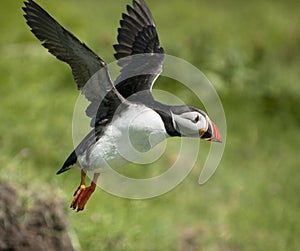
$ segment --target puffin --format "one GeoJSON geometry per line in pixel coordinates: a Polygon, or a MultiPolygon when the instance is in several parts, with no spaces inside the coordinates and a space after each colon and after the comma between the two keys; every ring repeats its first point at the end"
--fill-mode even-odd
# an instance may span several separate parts
{"type": "Polygon", "coordinates": [[[161,46],[153,17],[144,0],[133,0],[131,5],[126,5],[127,13],[123,13],[118,30],[117,44],[113,45],[116,53],[114,55],[120,68],[120,75],[113,81],[110,76],[107,64],[84,43],[61,25],[39,5],[33,0],[24,1],[24,16],[31,31],[42,43],[47,50],[58,59],[66,63],[70,66],[77,87],[89,102],[85,112],[90,119],[91,130],[75,148],[57,172],[59,175],[74,166],[79,166],[81,171],[81,179],[80,184],[74,194],[70,207],[75,210],[82,211],[90,197],[96,188],[99,175],[111,166],[115,168],[123,166],[130,162],[123,155],[131,154],[128,145],[128,134],[131,134],[135,149],[142,152],[147,152],[168,137],[197,137],[207,141],[222,142],[222,138],[217,127],[205,112],[199,108],[186,105],[178,105],[172,106],[156,101],[152,95],[153,84],[162,72],[164,59],[164,50],[161,46]],[[92,171],[93,176],[90,186],[86,185],[87,171],[92,171]]]}

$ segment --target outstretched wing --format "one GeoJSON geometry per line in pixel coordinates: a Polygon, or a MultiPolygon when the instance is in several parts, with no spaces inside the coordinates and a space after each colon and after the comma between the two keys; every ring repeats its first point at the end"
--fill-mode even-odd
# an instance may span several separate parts
{"type": "Polygon", "coordinates": [[[92,118],[91,125],[95,127],[82,141],[66,160],[63,166],[57,173],[58,174],[67,170],[77,161],[77,155],[88,149],[97,139],[101,134],[106,123],[111,120],[116,109],[125,100],[116,89],[111,80],[105,62],[99,57],[83,43],[63,27],[40,6],[32,0],[28,0],[23,8],[27,22],[35,36],[41,41],[43,46],[52,54],[62,61],[66,62],[71,68],[73,76],[78,88],[91,103],[86,110],[86,114],[92,118]]]}
{"type": "MultiPolygon", "coordinates": [[[[43,42],[42,45],[52,54],[62,61],[66,62],[71,67],[74,79],[77,84],[77,86],[91,103],[86,111],[87,115],[95,119],[97,111],[101,102],[105,98],[107,104],[118,103],[122,97],[119,94],[114,87],[107,70],[105,62],[83,43],[63,27],[40,6],[32,0],[28,0],[23,8],[27,22],[30,27],[32,32],[39,40],[43,42]],[[111,91],[109,95],[106,94],[111,91]]],[[[104,110],[110,108],[103,106],[104,110]]]]}
{"type": "Polygon", "coordinates": [[[133,0],[132,7],[127,4],[127,10],[128,14],[122,14],[122,19],[120,22],[121,27],[118,30],[118,44],[114,45],[116,51],[115,58],[118,59],[118,64],[122,67],[120,75],[115,82],[117,90],[126,98],[135,93],[146,90],[151,90],[154,82],[161,72],[164,58],[164,50],[160,45],[158,36],[152,15],[144,0],[139,0],[139,2],[133,0]]]}

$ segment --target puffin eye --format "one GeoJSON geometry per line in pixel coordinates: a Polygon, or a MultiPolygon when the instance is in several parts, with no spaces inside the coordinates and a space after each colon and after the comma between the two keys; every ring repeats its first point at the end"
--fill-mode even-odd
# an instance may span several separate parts
{"type": "Polygon", "coordinates": [[[199,115],[198,115],[194,118],[194,122],[197,123],[200,119],[199,115]]]}

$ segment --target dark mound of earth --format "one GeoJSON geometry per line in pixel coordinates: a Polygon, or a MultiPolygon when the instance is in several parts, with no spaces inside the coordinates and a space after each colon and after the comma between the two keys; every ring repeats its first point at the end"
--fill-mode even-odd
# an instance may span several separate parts
{"type": "Polygon", "coordinates": [[[25,187],[13,186],[7,184],[0,181],[0,251],[58,251],[62,250],[67,251],[75,251],[67,231],[68,227],[67,219],[62,199],[55,195],[48,198],[42,191],[28,192],[29,189],[25,187]]]}

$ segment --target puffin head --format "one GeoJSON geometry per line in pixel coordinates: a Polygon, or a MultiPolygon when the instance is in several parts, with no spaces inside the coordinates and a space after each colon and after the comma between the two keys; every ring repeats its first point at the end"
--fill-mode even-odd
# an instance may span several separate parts
{"type": "Polygon", "coordinates": [[[218,142],[222,143],[222,138],[220,133],[216,125],[211,120],[207,114],[203,111],[197,108],[189,106],[183,107],[185,106],[178,106],[173,108],[171,111],[173,125],[174,129],[178,132],[180,136],[195,137],[199,137],[204,140],[218,142]]]}

